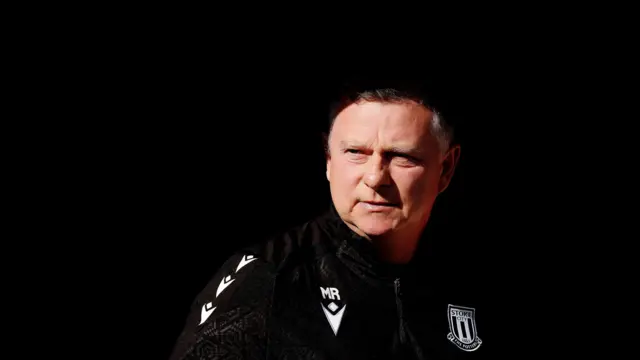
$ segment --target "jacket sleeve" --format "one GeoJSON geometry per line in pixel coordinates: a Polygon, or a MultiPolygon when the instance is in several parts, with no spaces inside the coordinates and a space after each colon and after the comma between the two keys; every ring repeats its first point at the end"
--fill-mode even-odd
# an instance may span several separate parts
{"type": "Polygon", "coordinates": [[[174,346],[170,360],[203,359],[264,359],[266,354],[267,336],[267,323],[272,296],[274,276],[270,266],[256,255],[248,252],[238,252],[227,260],[196,298],[186,320],[185,325],[174,346]]]}

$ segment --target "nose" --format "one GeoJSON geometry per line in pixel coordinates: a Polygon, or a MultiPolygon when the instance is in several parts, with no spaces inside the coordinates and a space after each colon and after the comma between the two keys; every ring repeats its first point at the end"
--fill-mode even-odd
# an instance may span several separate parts
{"type": "Polygon", "coordinates": [[[372,163],[368,170],[364,176],[364,183],[369,187],[375,190],[379,188],[390,184],[390,179],[388,171],[386,167],[382,161],[372,161],[372,163]]]}

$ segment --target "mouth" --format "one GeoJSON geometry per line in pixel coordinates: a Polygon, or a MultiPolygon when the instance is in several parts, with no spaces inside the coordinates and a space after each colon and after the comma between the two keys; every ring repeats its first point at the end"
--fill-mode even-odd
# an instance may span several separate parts
{"type": "Polygon", "coordinates": [[[388,206],[397,206],[397,204],[389,202],[375,201],[363,201],[361,202],[373,205],[388,206]]]}
{"type": "Polygon", "coordinates": [[[398,204],[394,203],[387,202],[371,201],[362,201],[362,204],[369,210],[384,210],[398,207],[398,204]]]}

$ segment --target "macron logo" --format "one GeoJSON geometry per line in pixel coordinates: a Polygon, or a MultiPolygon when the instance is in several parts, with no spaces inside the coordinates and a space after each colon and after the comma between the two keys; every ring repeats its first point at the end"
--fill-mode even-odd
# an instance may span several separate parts
{"type": "Polygon", "coordinates": [[[220,283],[217,290],[216,297],[218,297],[222,291],[224,291],[231,283],[235,281],[235,279],[231,279],[231,277],[229,274],[227,277],[223,278],[223,279],[220,283]]]}
{"type": "MultiPolygon", "coordinates": [[[[212,301],[202,306],[201,313],[201,320],[199,325],[202,325],[211,315],[217,307],[213,306],[212,301]]],[[[217,288],[216,294],[216,298],[218,298],[220,294],[237,279],[232,279],[232,275],[228,275],[222,279],[217,288]]],[[[257,258],[252,255],[244,255],[236,267],[235,272],[236,273],[248,264],[252,262],[257,259],[257,258]]]]}
{"type": "Polygon", "coordinates": [[[324,288],[320,287],[322,298],[321,305],[324,313],[335,335],[337,335],[346,307],[346,304],[341,300],[338,289],[331,287],[324,288]]]}
{"type": "Polygon", "coordinates": [[[206,303],[208,304],[203,305],[201,312],[201,321],[199,325],[202,325],[209,317],[214,311],[217,308],[213,306],[212,302],[206,303]]]}
{"type": "Polygon", "coordinates": [[[237,273],[238,271],[246,265],[253,261],[257,259],[252,255],[245,255],[241,260],[238,265],[235,272],[237,273]]]}

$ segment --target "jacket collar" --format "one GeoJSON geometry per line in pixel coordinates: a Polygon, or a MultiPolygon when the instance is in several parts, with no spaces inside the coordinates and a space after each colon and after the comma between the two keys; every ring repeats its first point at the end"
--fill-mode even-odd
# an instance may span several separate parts
{"type": "Polygon", "coordinates": [[[325,213],[322,225],[330,235],[330,241],[333,245],[331,250],[341,262],[357,276],[370,284],[386,286],[393,286],[396,279],[401,279],[404,295],[413,295],[426,296],[432,299],[436,297],[457,298],[462,295],[466,301],[473,286],[473,282],[464,286],[459,286],[449,281],[452,275],[445,258],[434,256],[432,245],[432,236],[437,235],[427,227],[423,233],[419,246],[410,263],[405,265],[395,265],[382,262],[378,257],[372,243],[349,228],[340,217],[332,204],[329,211],[325,213]]]}
{"type": "Polygon", "coordinates": [[[386,263],[380,260],[372,243],[367,239],[359,235],[346,225],[339,215],[333,203],[325,216],[325,223],[334,240],[337,247],[336,256],[349,268],[359,276],[364,278],[380,280],[388,282],[407,275],[413,264],[399,265],[386,263]]]}

